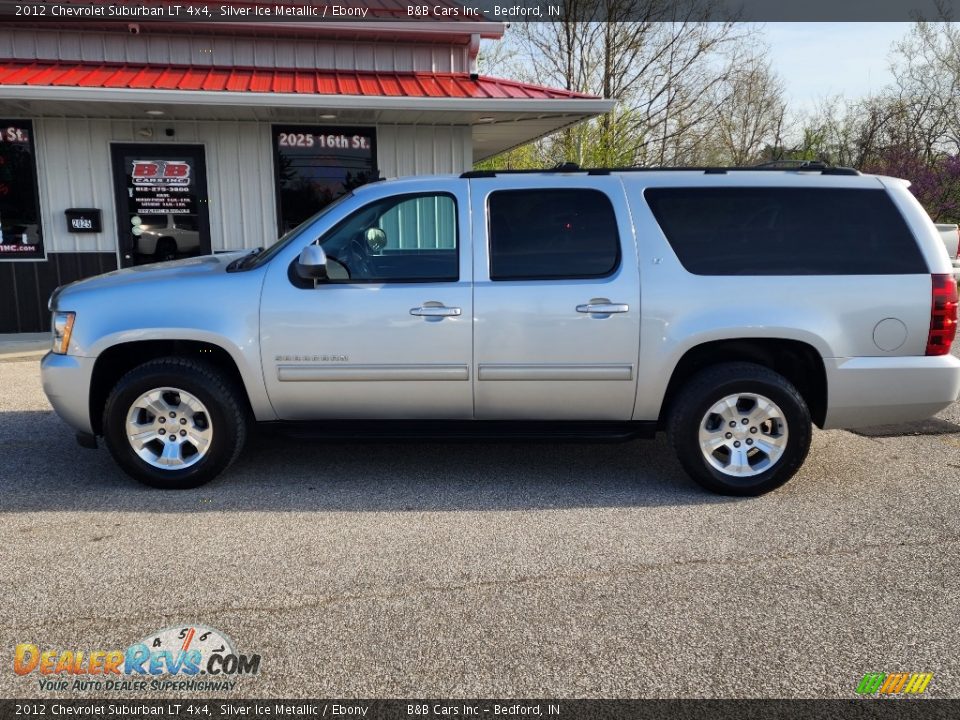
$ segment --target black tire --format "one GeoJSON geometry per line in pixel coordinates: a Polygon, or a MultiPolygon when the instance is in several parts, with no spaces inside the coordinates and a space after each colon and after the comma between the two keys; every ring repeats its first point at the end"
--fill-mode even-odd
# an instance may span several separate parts
{"type": "Polygon", "coordinates": [[[157,242],[154,254],[154,262],[162,262],[176,259],[177,255],[177,245],[175,240],[170,237],[162,237],[157,242]]]}
{"type": "MultiPolygon", "coordinates": [[[[668,436],[681,464],[692,479],[705,488],[719,494],[739,496],[757,496],[780,487],[792,477],[804,462],[811,442],[812,426],[809,410],[803,398],[794,386],[782,376],[766,367],[748,362],[730,362],[710,367],[696,374],[679,394],[669,410],[668,436]],[[758,463],[756,474],[745,476],[729,474],[711,464],[700,445],[699,432],[711,408],[725,398],[738,393],[753,394],[770,400],[779,407],[786,423],[786,443],[781,455],[771,466],[761,471],[758,463]]],[[[761,452],[758,459],[764,460],[761,452]]]]}
{"type": "Polygon", "coordinates": [[[198,487],[208,482],[225,470],[240,454],[247,435],[247,416],[240,388],[218,369],[205,363],[181,357],[168,357],[147,362],[126,373],[112,389],[104,408],[103,425],[105,443],[115,460],[128,475],[149,486],[164,489],[184,489],[198,487]],[[177,469],[160,469],[148,463],[135,452],[126,435],[127,414],[139,397],[154,388],[172,387],[190,393],[204,405],[209,415],[212,438],[204,456],[188,467],[177,469]]]}

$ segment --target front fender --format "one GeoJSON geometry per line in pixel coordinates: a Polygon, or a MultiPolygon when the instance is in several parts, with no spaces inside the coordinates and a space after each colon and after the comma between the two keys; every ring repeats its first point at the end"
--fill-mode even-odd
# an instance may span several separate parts
{"type": "Polygon", "coordinates": [[[120,330],[98,338],[89,348],[92,357],[96,358],[110,348],[125,344],[152,341],[172,342],[179,341],[191,341],[205,343],[219,347],[230,356],[237,368],[255,417],[259,421],[268,421],[277,419],[267,395],[260,363],[259,347],[256,327],[239,342],[233,340],[237,335],[228,335],[200,329],[171,326],[120,330]]]}
{"type": "Polygon", "coordinates": [[[263,272],[225,273],[222,268],[223,261],[205,260],[196,265],[161,264],[154,270],[122,274],[65,291],[58,299],[58,308],[77,312],[69,351],[70,355],[97,358],[108,349],[122,344],[149,341],[192,341],[208,343],[223,349],[235,363],[257,419],[271,420],[275,417],[264,386],[259,349],[259,311],[263,272]]]}

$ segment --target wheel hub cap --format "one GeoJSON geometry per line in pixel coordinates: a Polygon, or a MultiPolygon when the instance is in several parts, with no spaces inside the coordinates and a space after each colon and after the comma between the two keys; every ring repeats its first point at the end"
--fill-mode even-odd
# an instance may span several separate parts
{"type": "Polygon", "coordinates": [[[151,390],[141,395],[131,406],[127,415],[126,426],[127,437],[131,447],[140,458],[155,468],[166,470],[181,470],[196,464],[206,455],[213,437],[213,429],[209,413],[203,403],[190,393],[177,388],[163,387],[151,390]]]}
{"type": "Polygon", "coordinates": [[[726,475],[743,478],[757,475],[769,469],[780,460],[787,446],[788,432],[787,424],[781,409],[769,398],[754,393],[737,393],[725,397],[708,410],[700,424],[699,443],[704,457],[710,465],[726,475]]]}

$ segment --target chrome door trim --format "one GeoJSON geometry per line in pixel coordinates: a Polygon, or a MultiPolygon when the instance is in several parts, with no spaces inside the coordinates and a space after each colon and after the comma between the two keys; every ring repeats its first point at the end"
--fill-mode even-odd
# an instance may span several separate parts
{"type": "Polygon", "coordinates": [[[277,370],[278,382],[340,382],[417,381],[469,381],[469,367],[465,365],[404,364],[404,365],[377,364],[375,365],[278,365],[277,370]]]}
{"type": "Polygon", "coordinates": [[[485,381],[628,381],[633,380],[633,365],[625,364],[479,364],[478,369],[478,380],[485,381]]]}

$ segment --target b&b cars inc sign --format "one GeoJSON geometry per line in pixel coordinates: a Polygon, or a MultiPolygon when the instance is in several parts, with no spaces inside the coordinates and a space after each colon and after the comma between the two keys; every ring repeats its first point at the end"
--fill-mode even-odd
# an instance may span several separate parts
{"type": "Polygon", "coordinates": [[[138,215],[173,214],[191,214],[196,212],[194,195],[192,191],[192,169],[189,161],[180,159],[170,160],[133,159],[129,171],[129,175],[132,186],[133,212],[138,215]]]}

